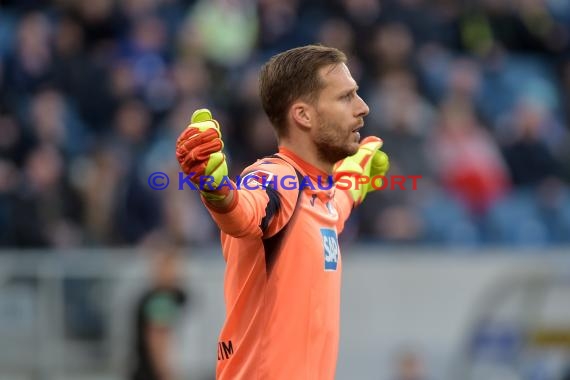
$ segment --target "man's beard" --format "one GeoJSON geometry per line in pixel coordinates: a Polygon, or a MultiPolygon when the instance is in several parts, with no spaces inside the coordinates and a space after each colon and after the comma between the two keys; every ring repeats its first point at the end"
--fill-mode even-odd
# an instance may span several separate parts
{"type": "Polygon", "coordinates": [[[319,128],[317,136],[314,142],[316,146],[319,159],[330,164],[333,164],[357,152],[357,147],[355,150],[349,146],[349,141],[352,134],[345,136],[341,136],[340,133],[341,128],[339,128],[334,124],[323,121],[319,124],[319,128]]]}

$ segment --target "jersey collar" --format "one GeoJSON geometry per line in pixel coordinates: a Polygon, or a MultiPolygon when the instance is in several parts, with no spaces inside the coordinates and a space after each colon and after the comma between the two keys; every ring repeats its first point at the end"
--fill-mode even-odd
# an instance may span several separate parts
{"type": "Polygon", "coordinates": [[[315,190],[305,187],[305,191],[316,196],[324,202],[326,202],[334,196],[334,186],[330,189],[326,190],[322,190],[317,186],[319,180],[325,187],[328,182],[330,175],[318,168],[302,159],[290,150],[281,146],[279,148],[279,155],[285,159],[304,175],[309,177],[315,190]]]}
{"type": "Polygon", "coordinates": [[[313,181],[318,179],[325,180],[328,176],[328,174],[322,170],[305,161],[297,155],[290,150],[280,145],[279,150],[279,154],[288,158],[295,164],[302,173],[309,176],[313,181]]]}

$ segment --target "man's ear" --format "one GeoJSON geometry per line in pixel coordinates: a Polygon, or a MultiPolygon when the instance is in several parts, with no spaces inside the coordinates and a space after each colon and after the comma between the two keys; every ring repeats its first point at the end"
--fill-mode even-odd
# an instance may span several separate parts
{"type": "Polygon", "coordinates": [[[290,108],[290,115],[294,122],[306,128],[311,128],[314,121],[313,118],[312,108],[307,102],[298,101],[293,104],[290,108]]]}

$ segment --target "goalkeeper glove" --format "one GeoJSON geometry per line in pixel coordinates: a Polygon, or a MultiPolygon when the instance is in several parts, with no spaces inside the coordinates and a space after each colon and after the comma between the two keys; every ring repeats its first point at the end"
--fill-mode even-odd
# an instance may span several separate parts
{"type": "Polygon", "coordinates": [[[348,190],[356,205],[360,205],[368,193],[382,187],[382,179],[375,176],[384,176],[389,168],[389,160],[387,154],[378,149],[382,148],[383,142],[381,138],[370,136],[363,139],[358,150],[355,154],[344,159],[336,163],[333,170],[333,177],[336,183],[341,179],[346,183],[348,190]]]}
{"type": "Polygon", "coordinates": [[[214,201],[220,201],[226,198],[230,192],[230,186],[219,186],[222,181],[227,178],[228,172],[227,164],[222,150],[224,145],[221,139],[221,133],[219,123],[213,119],[210,111],[206,109],[199,109],[194,112],[191,118],[191,122],[178,138],[176,146],[176,156],[182,170],[187,175],[191,175],[190,180],[199,187],[201,193],[207,200],[214,201]],[[209,177],[208,181],[204,181],[205,176],[209,177]]]}

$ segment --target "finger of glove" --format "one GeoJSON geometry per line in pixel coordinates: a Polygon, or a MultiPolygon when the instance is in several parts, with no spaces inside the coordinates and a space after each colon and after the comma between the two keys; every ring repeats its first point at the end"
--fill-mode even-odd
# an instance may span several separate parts
{"type": "Polygon", "coordinates": [[[222,147],[222,143],[220,139],[214,139],[216,140],[209,141],[196,147],[189,151],[187,157],[196,161],[207,160],[213,153],[221,151],[222,147]]]}
{"type": "Polygon", "coordinates": [[[390,165],[388,156],[385,152],[381,151],[377,151],[372,158],[371,169],[371,173],[383,175],[384,174],[388,171],[390,165]]]}
{"type": "Polygon", "coordinates": [[[359,149],[359,152],[357,153],[359,165],[362,167],[365,172],[369,174],[372,164],[372,160],[375,155],[383,145],[383,140],[377,137],[373,136],[369,136],[363,140],[359,149]]]}
{"type": "Polygon", "coordinates": [[[203,161],[207,161],[212,153],[220,152],[222,144],[218,139],[199,146],[193,149],[189,152],[177,152],[177,160],[181,163],[186,163],[187,166],[189,162],[195,161],[196,162],[203,161]]]}
{"type": "Polygon", "coordinates": [[[383,140],[375,136],[368,136],[361,141],[359,150],[360,149],[369,150],[367,151],[373,152],[380,149],[383,145],[383,140]]]}
{"type": "Polygon", "coordinates": [[[227,175],[227,165],[225,161],[225,155],[220,151],[212,153],[209,157],[205,170],[206,175],[213,175],[218,178],[215,178],[216,185],[221,179],[220,177],[227,175]]]}
{"type": "Polygon", "coordinates": [[[219,150],[223,149],[223,142],[217,136],[215,132],[206,131],[199,134],[192,138],[184,140],[180,140],[177,145],[177,156],[182,156],[203,145],[208,145],[214,141],[218,141],[215,143],[220,146],[219,150]]]}
{"type": "Polygon", "coordinates": [[[177,140],[177,153],[182,154],[183,152],[187,152],[191,150],[195,147],[206,142],[220,137],[219,132],[212,128],[202,131],[196,128],[191,127],[193,128],[189,128],[182,133],[177,140]]]}
{"type": "Polygon", "coordinates": [[[205,133],[209,130],[212,130],[208,134],[212,133],[217,135],[218,133],[216,129],[214,128],[201,129],[191,124],[180,134],[177,140],[177,143],[181,141],[183,141],[195,138],[199,136],[203,133],[205,133]]]}
{"type": "MultiPolygon", "coordinates": [[[[207,159],[199,161],[188,159],[181,165],[189,170],[189,172],[196,172],[195,176],[190,178],[192,179],[198,176],[204,175],[209,176],[220,177],[227,176],[227,166],[225,166],[225,157],[222,152],[215,152],[209,155],[207,159]]],[[[215,178],[214,184],[215,182],[216,186],[222,178],[215,178]]]]}
{"type": "Polygon", "coordinates": [[[361,145],[373,142],[376,143],[383,143],[383,140],[380,138],[376,136],[368,136],[361,140],[360,145],[361,145]]]}
{"type": "Polygon", "coordinates": [[[177,142],[177,147],[192,141],[192,145],[197,145],[203,142],[215,139],[220,137],[216,130],[212,129],[208,129],[204,131],[201,131],[196,128],[188,128],[178,137],[177,142]]]}
{"type": "Polygon", "coordinates": [[[207,160],[201,161],[188,160],[181,163],[181,167],[184,173],[187,175],[191,173],[194,173],[190,178],[191,181],[195,183],[199,183],[200,177],[204,175],[206,166],[207,164],[207,160]]]}
{"type": "Polygon", "coordinates": [[[218,139],[211,142],[202,145],[194,149],[187,154],[179,157],[178,159],[182,166],[186,168],[191,168],[196,165],[200,166],[201,163],[204,163],[204,169],[200,172],[203,173],[208,162],[213,154],[220,153],[221,143],[218,139]]]}
{"type": "Polygon", "coordinates": [[[214,185],[219,185],[219,183],[223,178],[221,177],[227,176],[227,167],[225,163],[225,155],[221,152],[214,152],[205,160],[197,161],[189,159],[184,162],[181,166],[182,166],[186,174],[193,172],[196,173],[191,177],[191,181],[198,182],[200,176],[214,176],[214,185]]]}
{"type": "Polygon", "coordinates": [[[199,109],[195,110],[191,117],[191,123],[199,122],[203,121],[212,120],[212,115],[210,110],[206,108],[202,108],[204,109],[199,109]]]}

